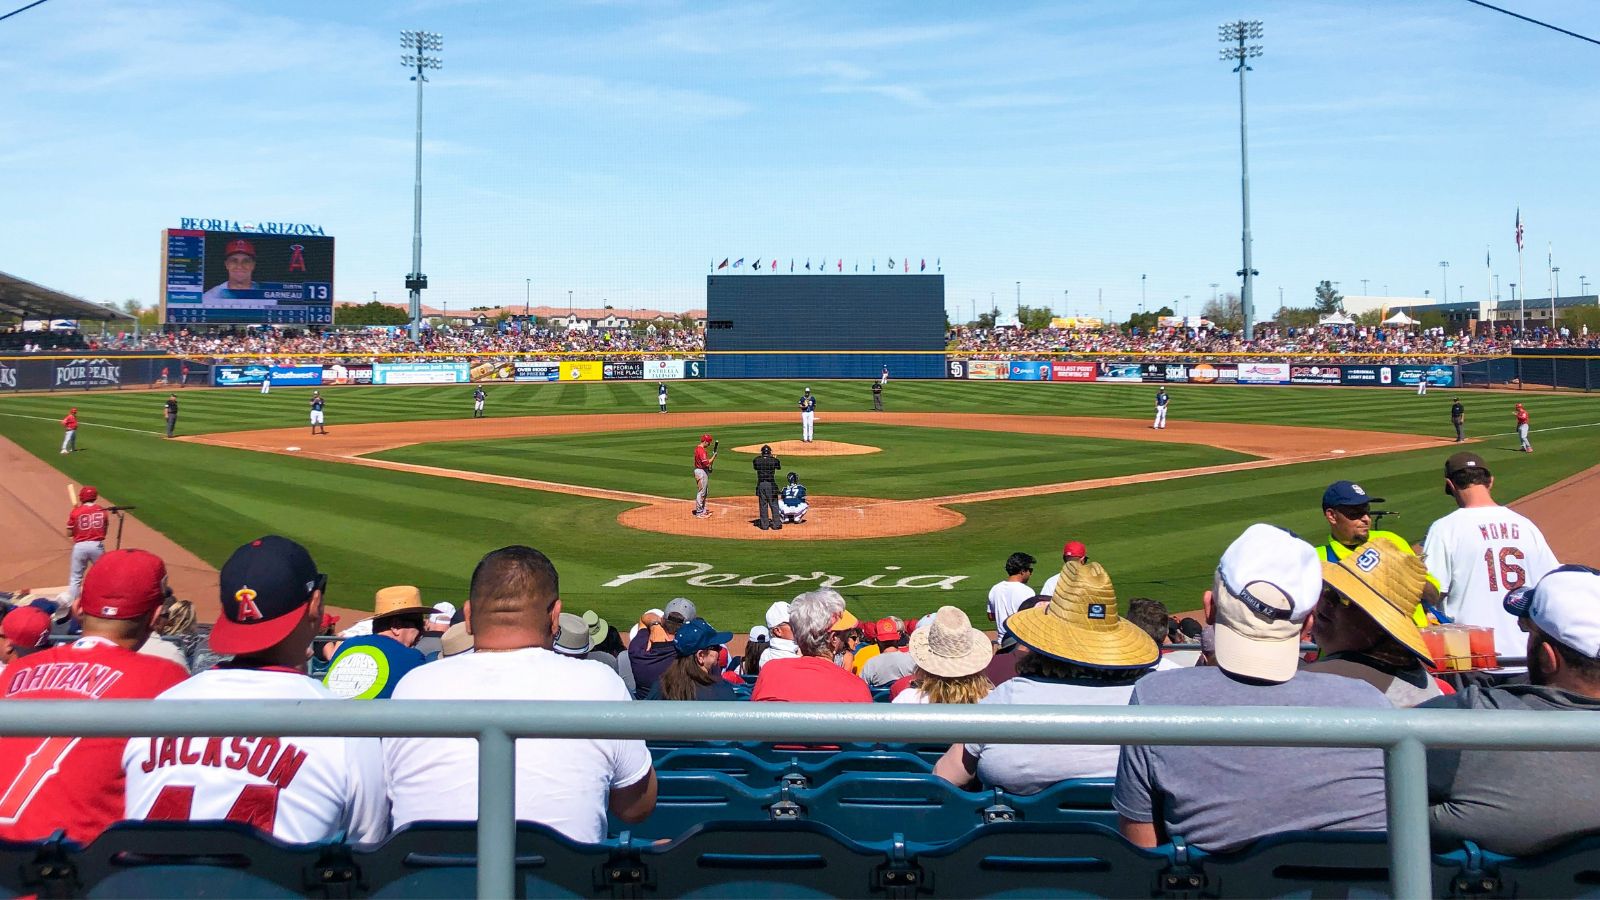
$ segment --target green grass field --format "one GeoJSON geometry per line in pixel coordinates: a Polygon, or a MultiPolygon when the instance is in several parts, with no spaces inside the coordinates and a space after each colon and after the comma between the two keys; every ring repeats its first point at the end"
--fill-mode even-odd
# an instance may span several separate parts
{"type": "MultiPolygon", "coordinates": [[[[1415,540],[1452,505],[1439,488],[1443,448],[962,506],[968,522],[956,529],[913,537],[804,544],[685,538],[625,529],[615,522],[621,503],[164,440],[160,437],[162,393],[109,392],[68,395],[19,395],[0,398],[0,432],[79,482],[96,484],[120,502],[140,505],[139,516],[216,566],[243,540],[274,531],[304,542],[330,577],[330,602],[360,609],[382,584],[417,583],[431,599],[461,600],[473,565],[484,552],[511,543],[531,543],[556,560],[569,609],[594,608],[617,622],[679,594],[693,597],[718,627],[749,628],[767,604],[831,577],[861,615],[920,615],[945,602],[960,605],[981,620],[985,596],[1009,552],[1021,549],[1041,558],[1039,584],[1067,538],[1083,540],[1112,574],[1122,598],[1153,595],[1176,609],[1194,608],[1224,545],[1252,521],[1272,521],[1317,541],[1325,538],[1317,502],[1324,485],[1337,478],[1355,478],[1404,516],[1384,524],[1415,540]],[[80,454],[58,456],[59,419],[70,405],[81,411],[80,454]],[[890,587],[901,577],[957,577],[953,589],[890,587]],[[679,577],[626,578],[667,562],[679,577]]],[[[818,436],[884,447],[872,456],[790,460],[813,483],[859,478],[852,495],[921,496],[1226,461],[1236,455],[1211,448],[954,431],[930,440],[932,430],[826,424],[828,410],[867,410],[871,401],[865,383],[810,382],[821,412],[818,436]],[[996,452],[1005,458],[986,475],[962,455],[996,452]]],[[[416,461],[686,497],[685,431],[673,430],[418,446],[385,454],[416,461]]],[[[1600,397],[1464,393],[1470,435],[1498,435],[1473,446],[1495,467],[1497,498],[1504,503],[1593,465],[1600,397]],[[1537,454],[1516,454],[1510,409],[1518,398],[1531,410],[1537,454]]],[[[1172,421],[1251,422],[1448,435],[1449,390],[1419,398],[1405,390],[1173,386],[1172,421]]],[[[885,395],[889,410],[1146,417],[1154,390],[1149,386],[893,381],[885,395]]],[[[655,411],[653,382],[490,386],[488,409],[492,416],[655,411]]],[[[183,391],[180,431],[186,434],[304,425],[308,390],[281,388],[266,398],[248,389],[183,391]]],[[[353,422],[456,419],[469,415],[471,387],[336,388],[327,391],[329,428],[353,422]]],[[[672,410],[791,411],[802,382],[679,382],[672,385],[672,410]]],[[[771,427],[718,429],[725,449],[771,427]]],[[[718,469],[717,493],[742,493],[746,479],[718,469]]]]}

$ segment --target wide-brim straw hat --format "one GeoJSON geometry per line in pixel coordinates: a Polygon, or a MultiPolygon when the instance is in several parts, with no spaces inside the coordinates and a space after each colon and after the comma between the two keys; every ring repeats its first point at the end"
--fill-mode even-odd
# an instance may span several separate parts
{"type": "Polygon", "coordinates": [[[966,613],[952,606],[943,606],[934,615],[932,622],[927,627],[920,627],[910,635],[909,652],[918,667],[930,675],[953,678],[965,677],[983,671],[993,658],[993,646],[985,633],[973,627],[966,613]]]}
{"type": "Polygon", "coordinates": [[[1100,563],[1064,562],[1051,601],[1014,614],[1005,621],[1006,630],[1031,650],[1067,663],[1102,669],[1137,670],[1152,667],[1159,661],[1160,649],[1144,630],[1120,618],[1113,583],[1100,563]]]}
{"type": "Polygon", "coordinates": [[[1381,628],[1425,663],[1433,659],[1411,614],[1420,601],[1427,582],[1427,569],[1422,559],[1387,542],[1379,541],[1359,545],[1345,558],[1335,563],[1324,561],[1322,565],[1325,583],[1369,615],[1381,628]]]}
{"type": "Polygon", "coordinates": [[[425,616],[431,615],[435,612],[434,608],[423,603],[422,596],[419,588],[411,585],[398,585],[381,588],[377,591],[374,598],[374,613],[370,618],[374,620],[402,614],[419,614],[425,616]]]}

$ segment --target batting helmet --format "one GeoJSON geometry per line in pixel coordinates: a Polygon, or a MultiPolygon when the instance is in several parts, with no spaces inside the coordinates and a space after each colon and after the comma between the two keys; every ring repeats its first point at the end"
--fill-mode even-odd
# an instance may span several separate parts
{"type": "Polygon", "coordinates": [[[85,503],[92,502],[96,500],[98,496],[97,488],[91,486],[83,486],[79,492],[79,501],[85,503]]]}
{"type": "Polygon", "coordinates": [[[788,482],[792,484],[798,482],[798,474],[792,471],[787,475],[788,482]]]}

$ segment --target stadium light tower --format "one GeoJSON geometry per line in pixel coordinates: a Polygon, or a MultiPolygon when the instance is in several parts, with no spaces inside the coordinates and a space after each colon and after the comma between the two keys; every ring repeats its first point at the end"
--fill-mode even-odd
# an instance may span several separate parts
{"type": "Polygon", "coordinates": [[[1259,273],[1252,268],[1248,163],[1245,73],[1251,70],[1246,59],[1262,56],[1262,45],[1246,43],[1263,37],[1263,24],[1258,20],[1240,20],[1219,26],[1219,39],[1224,45],[1219,57],[1224,61],[1237,61],[1234,71],[1239,75],[1241,151],[1242,240],[1243,266],[1237,274],[1242,278],[1241,303],[1245,340],[1253,340],[1255,317],[1253,298],[1253,278],[1259,273]]]}
{"type": "Polygon", "coordinates": [[[430,51],[436,54],[442,52],[443,35],[424,31],[401,31],[401,47],[409,52],[401,57],[403,65],[415,68],[415,74],[410,79],[417,83],[417,100],[415,157],[413,254],[411,271],[406,277],[406,287],[409,293],[411,318],[410,335],[413,342],[419,339],[421,316],[421,293],[428,285],[427,277],[421,271],[422,171],[422,131],[423,85],[427,80],[424,70],[441,68],[443,62],[439,57],[428,55],[430,51]]]}

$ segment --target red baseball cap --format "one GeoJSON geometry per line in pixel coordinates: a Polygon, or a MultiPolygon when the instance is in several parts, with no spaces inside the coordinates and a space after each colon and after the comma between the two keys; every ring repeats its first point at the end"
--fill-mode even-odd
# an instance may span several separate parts
{"type": "Polygon", "coordinates": [[[885,617],[877,621],[875,628],[877,641],[898,641],[903,635],[894,619],[885,617]]]}
{"type": "Polygon", "coordinates": [[[876,623],[872,621],[863,621],[859,623],[859,628],[864,638],[871,640],[876,640],[877,630],[876,623]]]}
{"type": "Polygon", "coordinates": [[[705,433],[701,435],[700,441],[703,443],[713,441],[713,436],[709,433],[705,433]]]}
{"type": "Polygon", "coordinates": [[[242,239],[235,239],[227,244],[225,248],[225,257],[237,254],[244,254],[250,256],[253,260],[257,255],[254,247],[249,241],[242,239]]]}
{"type": "Polygon", "coordinates": [[[42,648],[47,645],[47,638],[52,624],[50,615],[40,608],[32,606],[23,606],[11,609],[0,623],[0,632],[18,651],[28,651],[42,648]]]}
{"type": "Polygon", "coordinates": [[[167,584],[167,572],[161,558],[145,550],[131,549],[108,551],[92,564],[83,580],[79,604],[83,615],[102,619],[130,620],[145,617],[158,608],[170,593],[167,584]]]}
{"type": "Polygon", "coordinates": [[[1079,559],[1083,559],[1087,558],[1087,549],[1085,545],[1078,541],[1068,541],[1063,548],[1063,557],[1074,557],[1079,559]]]}

